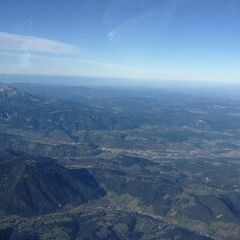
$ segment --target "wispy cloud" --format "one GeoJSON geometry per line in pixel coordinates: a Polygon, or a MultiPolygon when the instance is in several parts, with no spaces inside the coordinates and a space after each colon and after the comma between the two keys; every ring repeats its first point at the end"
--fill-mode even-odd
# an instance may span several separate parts
{"type": "Polygon", "coordinates": [[[123,64],[110,63],[96,59],[88,59],[77,56],[69,55],[65,56],[59,55],[53,55],[31,54],[29,55],[25,53],[23,54],[19,52],[18,53],[6,52],[1,52],[0,50],[0,74],[21,74],[44,75],[80,76],[99,77],[106,77],[129,78],[144,78],[155,77],[155,73],[156,74],[165,73],[159,71],[156,73],[152,70],[151,71],[135,66],[130,66],[123,64]],[[5,60],[1,63],[1,59],[5,60]]]}
{"type": "Polygon", "coordinates": [[[13,74],[36,75],[68,76],[74,76],[78,77],[80,76],[93,77],[116,78],[130,79],[155,80],[157,81],[161,79],[168,80],[187,80],[191,81],[195,80],[198,81],[202,80],[209,81],[225,81],[230,79],[233,81],[239,81],[239,72],[233,70],[231,71],[227,69],[221,74],[215,69],[210,69],[212,70],[202,68],[201,79],[199,79],[199,75],[197,71],[193,69],[191,71],[183,66],[175,66],[175,71],[172,70],[172,67],[160,66],[154,68],[139,66],[131,66],[124,64],[119,64],[111,63],[99,60],[87,59],[82,58],[79,56],[68,55],[64,56],[60,55],[54,55],[30,54],[18,52],[17,53],[9,52],[0,52],[0,74],[13,74]]]}
{"type": "Polygon", "coordinates": [[[116,38],[117,32],[113,30],[109,32],[107,36],[110,41],[112,41],[116,38]]]}
{"type": "Polygon", "coordinates": [[[60,42],[43,38],[37,38],[37,37],[21,35],[8,33],[4,32],[0,32],[0,50],[11,50],[15,51],[34,52],[46,53],[59,54],[77,54],[81,53],[81,50],[77,47],[73,45],[60,42]]]}

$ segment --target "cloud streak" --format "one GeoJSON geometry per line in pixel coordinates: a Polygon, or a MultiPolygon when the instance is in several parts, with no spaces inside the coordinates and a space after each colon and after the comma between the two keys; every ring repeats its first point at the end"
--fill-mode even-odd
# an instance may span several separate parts
{"type": "Polygon", "coordinates": [[[0,32],[0,50],[14,51],[35,52],[41,53],[60,54],[81,54],[81,52],[79,48],[73,45],[60,42],[43,38],[37,38],[37,37],[21,35],[8,33],[4,32],[0,32]]]}

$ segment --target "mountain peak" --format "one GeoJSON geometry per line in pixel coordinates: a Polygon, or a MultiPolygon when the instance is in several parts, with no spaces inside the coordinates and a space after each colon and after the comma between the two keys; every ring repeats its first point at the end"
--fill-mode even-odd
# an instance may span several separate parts
{"type": "Polygon", "coordinates": [[[22,90],[16,88],[10,85],[4,84],[5,83],[0,83],[0,100],[3,101],[13,100],[21,98],[21,101],[29,101],[34,102],[38,101],[38,98],[33,96],[22,90]]]}
{"type": "Polygon", "coordinates": [[[13,97],[20,96],[24,95],[24,92],[13,87],[11,87],[5,84],[1,83],[0,84],[0,95],[3,96],[13,97]]]}

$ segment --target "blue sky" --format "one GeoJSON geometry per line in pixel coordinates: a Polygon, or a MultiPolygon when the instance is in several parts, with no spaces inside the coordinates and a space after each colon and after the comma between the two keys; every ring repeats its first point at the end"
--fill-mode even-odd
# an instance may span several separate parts
{"type": "Polygon", "coordinates": [[[230,81],[235,82],[240,81],[240,0],[234,0],[86,0],[1,0],[0,5],[0,73],[7,74],[22,74],[45,75],[108,77],[165,80],[214,81],[230,81]]]}

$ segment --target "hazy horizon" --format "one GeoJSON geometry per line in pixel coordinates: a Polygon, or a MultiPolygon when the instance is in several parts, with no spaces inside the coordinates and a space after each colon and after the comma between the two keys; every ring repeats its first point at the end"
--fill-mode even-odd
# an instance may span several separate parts
{"type": "Polygon", "coordinates": [[[227,82],[209,81],[199,81],[179,80],[171,79],[173,80],[163,79],[158,80],[154,79],[128,78],[106,77],[77,76],[72,76],[50,75],[38,75],[16,74],[0,74],[0,82],[11,83],[20,83],[43,84],[54,84],[74,86],[100,86],[131,87],[142,87],[153,88],[157,87],[162,88],[162,87],[177,88],[223,88],[240,88],[240,82],[226,81],[227,82]]]}

